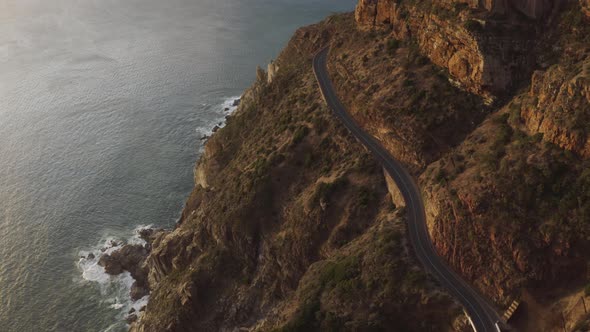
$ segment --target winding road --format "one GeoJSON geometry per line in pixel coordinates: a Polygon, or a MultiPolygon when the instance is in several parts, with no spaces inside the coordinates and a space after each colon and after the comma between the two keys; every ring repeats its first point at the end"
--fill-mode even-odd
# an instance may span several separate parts
{"type": "Polygon", "coordinates": [[[313,60],[313,69],[324,99],[335,115],[363,145],[367,147],[380,162],[396,183],[405,200],[408,213],[408,229],[411,243],[415,251],[415,255],[426,270],[438,280],[464,307],[470,318],[473,327],[476,332],[497,332],[495,324],[499,319],[496,311],[483,297],[455,273],[437,253],[432,243],[428,232],[424,206],[420,190],[406,169],[385,150],[380,143],[360,127],[347,112],[336,94],[329,76],[326,65],[329,48],[327,47],[317,53],[313,60]]]}

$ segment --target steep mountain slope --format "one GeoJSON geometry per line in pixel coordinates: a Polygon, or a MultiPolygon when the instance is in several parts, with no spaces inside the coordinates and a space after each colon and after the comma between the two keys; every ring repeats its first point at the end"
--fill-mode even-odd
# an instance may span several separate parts
{"type": "Polygon", "coordinates": [[[175,230],[156,239],[147,262],[152,295],[143,318],[131,328],[136,331],[234,330],[240,328],[251,330],[309,331],[314,330],[363,330],[438,331],[451,330],[456,318],[463,318],[461,308],[432,282],[415,264],[409,253],[405,237],[404,212],[392,204],[381,169],[341,126],[323,105],[311,68],[311,56],[346,22],[351,23],[351,16],[336,16],[318,25],[299,30],[276,61],[280,69],[270,84],[260,69],[257,82],[244,94],[240,108],[208,142],[206,150],[195,172],[197,185],[186,205],[182,219],[175,230]]]}
{"type": "Polygon", "coordinates": [[[408,167],[422,188],[431,236],[440,255],[498,306],[499,312],[517,297],[525,302],[511,323],[524,331],[555,331],[586,327],[589,320],[581,305],[590,293],[590,176],[590,125],[590,27],[587,1],[505,0],[499,1],[407,0],[360,0],[355,13],[332,16],[319,24],[298,30],[276,62],[278,69],[271,82],[261,69],[256,82],[244,95],[238,111],[228,119],[227,125],[211,137],[195,171],[196,186],[174,231],[158,233],[146,265],[152,298],[142,319],[130,327],[135,331],[244,330],[277,331],[345,330],[440,331],[466,328],[461,308],[416,266],[405,236],[404,207],[390,182],[390,194],[381,169],[324,107],[311,68],[311,58],[318,49],[330,42],[329,71],[338,93],[359,124],[383,143],[389,152],[408,167]]]}
{"type": "Polygon", "coordinates": [[[515,298],[523,297],[527,300],[515,322],[524,330],[538,331],[562,330],[564,319],[568,329],[573,328],[584,315],[584,288],[588,283],[590,242],[588,168],[588,129],[590,109],[587,77],[590,28],[583,12],[585,2],[554,3],[537,15],[528,15],[517,1],[499,16],[497,10],[436,2],[418,1],[390,2],[391,7],[386,6],[387,1],[362,1],[357,8],[356,18],[361,27],[378,29],[390,36],[401,37],[409,41],[416,39],[421,53],[449,71],[449,76],[463,88],[489,98],[492,92],[497,106],[487,119],[439,160],[427,167],[420,177],[427,208],[431,233],[440,254],[500,305],[506,305],[515,298]],[[469,68],[496,67],[489,77],[500,76],[508,79],[501,86],[488,85],[477,70],[456,71],[454,58],[459,58],[469,68]],[[502,32],[497,27],[524,26],[529,35],[502,32]],[[379,18],[389,7],[391,19],[379,18]],[[444,19],[450,10],[458,14],[452,19],[444,19]],[[519,51],[506,56],[510,49],[519,51]]]}

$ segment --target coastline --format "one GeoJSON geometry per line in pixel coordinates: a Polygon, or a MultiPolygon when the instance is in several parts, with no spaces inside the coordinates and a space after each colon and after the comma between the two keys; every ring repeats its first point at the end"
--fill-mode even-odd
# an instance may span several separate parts
{"type": "MultiPolygon", "coordinates": [[[[149,289],[137,290],[138,278],[133,276],[129,270],[143,267],[151,249],[152,240],[141,234],[146,232],[155,233],[160,233],[173,231],[156,228],[152,225],[139,225],[128,234],[108,235],[101,238],[97,245],[78,251],[78,259],[76,266],[81,272],[81,277],[84,282],[90,282],[97,285],[104,302],[112,309],[119,311],[119,322],[114,322],[107,331],[118,326],[124,321],[127,325],[127,329],[133,323],[140,320],[149,301],[149,289]],[[142,259],[131,266],[122,269],[118,267],[113,271],[109,271],[103,259],[115,256],[123,252],[116,260],[124,259],[124,256],[139,255],[142,259]],[[137,250],[142,248],[146,250],[138,253],[137,250]],[[130,254],[129,248],[135,249],[130,254]]],[[[208,126],[194,129],[200,134],[198,152],[200,157],[210,137],[226,125],[229,118],[238,108],[240,104],[241,96],[227,97],[217,106],[219,110],[219,117],[210,121],[208,126]]],[[[150,288],[145,285],[140,288],[150,288]]],[[[143,277],[147,278],[147,274],[143,277]]]]}

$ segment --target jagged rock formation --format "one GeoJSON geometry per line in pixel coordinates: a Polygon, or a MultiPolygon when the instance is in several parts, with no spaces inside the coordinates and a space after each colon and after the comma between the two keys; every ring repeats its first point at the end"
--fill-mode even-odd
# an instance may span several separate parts
{"type": "Polygon", "coordinates": [[[228,118],[227,125],[211,136],[195,172],[195,189],[188,199],[181,218],[175,229],[154,238],[151,253],[147,260],[150,300],[143,317],[132,325],[132,331],[215,331],[224,330],[279,331],[362,330],[397,329],[405,331],[449,331],[465,323],[460,307],[415,266],[403,236],[405,229],[402,210],[394,208],[380,167],[343,129],[323,105],[309,61],[317,50],[338,31],[341,24],[353,22],[350,16],[340,16],[318,25],[299,30],[276,62],[291,64],[280,69],[269,85],[266,73],[259,68],[256,83],[244,93],[239,109],[228,118]]]}
{"type": "Polygon", "coordinates": [[[572,1],[557,13],[559,1],[360,0],[354,15],[336,15],[317,25],[299,30],[276,61],[285,65],[278,71],[257,69],[256,83],[244,93],[240,107],[224,127],[212,136],[195,170],[195,188],[185,206],[181,220],[173,231],[154,235],[151,253],[146,262],[151,299],[143,319],[132,324],[132,331],[234,330],[269,331],[370,330],[436,331],[457,330],[462,316],[456,305],[415,266],[404,237],[403,203],[395,186],[324,108],[309,63],[317,49],[331,42],[328,68],[336,89],[356,121],[371,133],[416,176],[424,195],[430,232],[437,250],[455,269],[501,308],[523,293],[533,305],[527,307],[529,319],[514,322],[523,331],[554,331],[566,321],[568,330],[583,329],[587,320],[576,305],[590,281],[590,229],[587,218],[590,213],[590,87],[590,28],[583,10],[588,8],[588,0],[572,1]],[[496,107],[486,107],[484,101],[499,96],[496,107]]]}
{"type": "MultiPolygon", "coordinates": [[[[451,76],[467,90],[486,97],[491,100],[493,96],[506,94],[521,81],[528,76],[534,64],[529,51],[535,44],[535,23],[519,21],[512,21],[499,23],[473,12],[468,7],[452,6],[450,4],[466,3],[476,7],[473,3],[446,1],[424,1],[428,6],[389,0],[360,0],[354,15],[360,28],[367,29],[392,29],[395,37],[401,40],[412,40],[416,41],[422,53],[437,65],[448,69],[451,76]]],[[[547,1],[518,1],[510,2],[510,6],[504,1],[491,1],[481,5],[489,9],[491,13],[506,13],[507,9],[515,7],[531,11],[530,15],[546,15],[553,10],[554,6],[544,5],[547,1]]]]}
{"type": "MultiPolygon", "coordinates": [[[[423,1],[412,1],[409,3],[430,3],[445,7],[459,6],[463,4],[473,9],[482,9],[490,12],[488,13],[505,15],[517,13],[524,15],[531,19],[540,19],[547,18],[563,0],[439,0],[423,1]]],[[[360,0],[356,9],[357,21],[361,22],[366,27],[368,22],[370,26],[376,27],[383,24],[390,24],[394,21],[395,13],[403,2],[395,0],[360,0]]]]}
{"type": "Polygon", "coordinates": [[[278,63],[277,65],[274,61],[275,60],[270,60],[272,61],[268,64],[267,73],[268,71],[268,76],[267,81],[269,84],[272,83],[273,80],[277,73],[279,69],[278,63]]]}
{"type": "MultiPolygon", "coordinates": [[[[130,295],[133,300],[137,300],[149,294],[148,274],[149,270],[146,264],[146,259],[152,247],[152,244],[157,237],[162,236],[164,231],[146,228],[139,231],[139,237],[145,241],[144,245],[136,244],[126,244],[109,254],[103,254],[99,259],[98,264],[104,268],[106,273],[112,275],[118,275],[126,271],[130,273],[131,277],[135,280],[132,286],[130,295]]],[[[138,315],[134,315],[136,319],[138,315]]]]}
{"type": "Polygon", "coordinates": [[[590,106],[590,58],[582,62],[580,68],[573,71],[573,77],[566,73],[567,69],[560,66],[553,67],[545,72],[541,71],[535,72],[532,82],[529,101],[522,104],[522,116],[528,131],[532,134],[543,133],[544,140],[548,141],[574,153],[586,159],[590,158],[590,134],[585,127],[589,120],[590,106]]]}

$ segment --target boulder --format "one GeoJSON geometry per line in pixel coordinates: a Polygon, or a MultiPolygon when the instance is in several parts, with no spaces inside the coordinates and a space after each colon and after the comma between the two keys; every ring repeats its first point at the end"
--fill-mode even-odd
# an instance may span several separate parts
{"type": "Polygon", "coordinates": [[[121,274],[124,271],[129,271],[133,278],[140,281],[145,279],[146,273],[143,267],[143,263],[148,254],[148,250],[144,246],[138,245],[126,245],[110,254],[102,255],[98,263],[101,266],[105,268],[106,273],[113,275],[121,274]]]}
{"type": "Polygon", "coordinates": [[[137,282],[134,282],[130,290],[130,294],[132,301],[136,301],[140,299],[149,294],[149,291],[145,284],[142,284],[137,282]]]}
{"type": "Polygon", "coordinates": [[[138,316],[135,314],[131,314],[126,317],[126,322],[129,324],[131,324],[137,321],[138,320],[138,316]]]}

